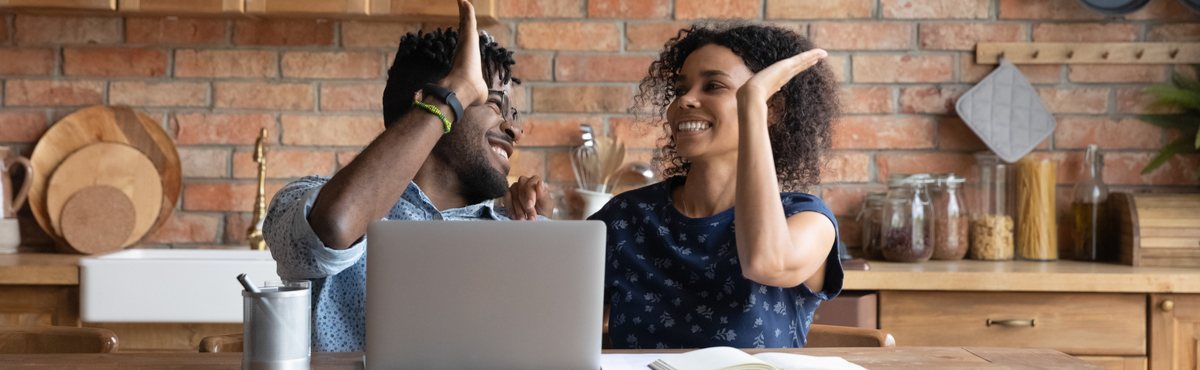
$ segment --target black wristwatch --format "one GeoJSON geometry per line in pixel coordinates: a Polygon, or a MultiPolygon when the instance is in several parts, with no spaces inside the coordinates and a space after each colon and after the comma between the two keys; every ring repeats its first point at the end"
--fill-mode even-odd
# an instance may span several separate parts
{"type": "Polygon", "coordinates": [[[463,108],[460,102],[457,98],[454,92],[448,89],[432,83],[429,83],[424,85],[422,90],[424,95],[437,97],[447,104],[451,109],[454,115],[452,122],[456,124],[463,115],[463,108]]]}

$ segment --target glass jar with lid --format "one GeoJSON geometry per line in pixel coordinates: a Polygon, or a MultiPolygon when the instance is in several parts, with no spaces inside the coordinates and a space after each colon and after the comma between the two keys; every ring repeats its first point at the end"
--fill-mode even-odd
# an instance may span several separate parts
{"type": "Polygon", "coordinates": [[[916,262],[929,260],[933,254],[934,230],[933,209],[927,188],[934,180],[927,174],[903,175],[898,174],[889,177],[889,187],[884,203],[882,222],[882,249],[885,260],[899,262],[916,262]]]}
{"type": "Polygon", "coordinates": [[[860,223],[862,250],[866,259],[884,260],[881,241],[882,239],[881,226],[883,211],[883,206],[886,195],[884,192],[871,192],[866,195],[863,203],[857,218],[860,223]]]}
{"type": "Polygon", "coordinates": [[[933,260],[960,260],[966,255],[969,246],[968,231],[969,216],[960,191],[960,185],[964,183],[966,179],[956,174],[950,173],[935,176],[935,189],[931,192],[933,202],[935,231],[933,260]]]}
{"type": "Polygon", "coordinates": [[[987,260],[1012,260],[1014,252],[1013,235],[1014,224],[1009,205],[1011,167],[994,154],[987,152],[977,154],[974,176],[977,182],[971,187],[974,201],[970,218],[970,241],[969,255],[971,259],[987,260]]]}

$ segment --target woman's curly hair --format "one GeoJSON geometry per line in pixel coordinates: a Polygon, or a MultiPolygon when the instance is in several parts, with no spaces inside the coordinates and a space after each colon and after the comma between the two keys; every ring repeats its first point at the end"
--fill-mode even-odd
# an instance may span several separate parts
{"type": "MultiPolygon", "coordinates": [[[[678,156],[670,125],[665,118],[666,110],[676,97],[674,87],[685,60],[694,51],[706,45],[713,44],[727,47],[744,62],[751,72],[756,73],[776,62],[814,48],[813,43],[795,32],[774,26],[740,23],[695,25],[679,31],[675,37],[668,41],[657,60],[650,65],[648,76],[641,81],[638,94],[634,100],[634,107],[644,113],[648,111],[656,116],[650,124],[663,127],[663,135],[660,139],[660,148],[655,152],[654,161],[664,176],[687,175],[691,164],[678,156]]],[[[828,64],[821,62],[796,76],[769,99],[769,135],[779,183],[782,191],[801,190],[819,183],[822,154],[830,146],[831,122],[840,113],[836,81],[828,64]]]]}

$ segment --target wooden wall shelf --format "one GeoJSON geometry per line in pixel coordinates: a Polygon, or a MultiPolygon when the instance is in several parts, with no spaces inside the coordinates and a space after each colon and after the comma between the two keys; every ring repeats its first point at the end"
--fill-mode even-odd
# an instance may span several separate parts
{"type": "MultiPolygon", "coordinates": [[[[169,16],[217,15],[261,17],[316,17],[342,19],[374,19],[394,21],[413,21],[437,24],[458,24],[458,10],[456,4],[448,1],[410,0],[0,0],[0,12],[12,11],[37,13],[78,14],[151,14],[169,16]]],[[[497,0],[474,0],[476,16],[480,26],[497,24],[497,0]]]]}
{"type": "Polygon", "coordinates": [[[976,64],[998,64],[1001,56],[1012,64],[1185,64],[1200,63],[1200,43],[1185,43],[1179,42],[1157,43],[1145,42],[1133,43],[978,43],[976,49],[976,64]]]}

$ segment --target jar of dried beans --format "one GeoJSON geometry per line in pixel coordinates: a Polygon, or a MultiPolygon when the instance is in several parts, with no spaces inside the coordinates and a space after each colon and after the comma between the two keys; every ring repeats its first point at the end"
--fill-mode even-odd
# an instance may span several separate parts
{"type": "Polygon", "coordinates": [[[882,222],[882,251],[885,258],[890,261],[901,262],[915,262],[929,260],[934,250],[934,212],[927,188],[934,180],[927,174],[893,175],[889,180],[889,188],[884,203],[882,222]]]}
{"type": "Polygon", "coordinates": [[[968,214],[959,189],[961,184],[966,180],[962,177],[952,173],[937,176],[935,189],[932,193],[933,201],[935,231],[933,259],[938,260],[960,260],[966,255],[969,246],[968,231],[968,214]]]}
{"type": "Polygon", "coordinates": [[[863,203],[858,217],[861,227],[862,250],[866,258],[876,260],[883,260],[881,224],[882,223],[883,207],[886,193],[882,192],[872,192],[867,194],[863,203]]]}

